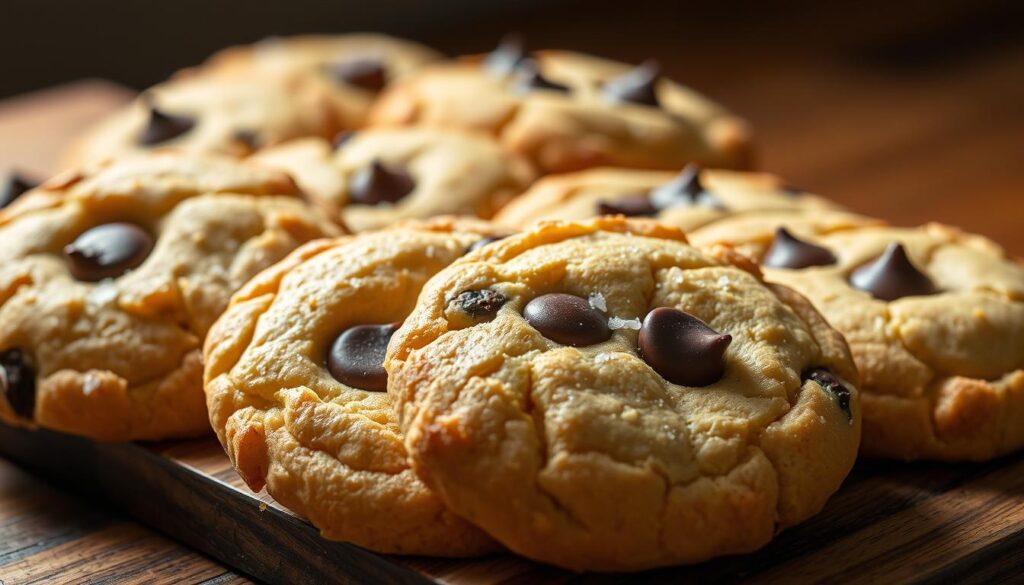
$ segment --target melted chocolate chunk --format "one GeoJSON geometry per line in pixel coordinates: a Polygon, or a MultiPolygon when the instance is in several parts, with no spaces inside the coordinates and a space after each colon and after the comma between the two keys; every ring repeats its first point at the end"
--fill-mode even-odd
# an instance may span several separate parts
{"type": "Polygon", "coordinates": [[[516,91],[523,92],[528,92],[534,90],[548,90],[569,93],[569,87],[550,80],[546,78],[541,74],[535,61],[528,59],[520,63],[517,69],[517,74],[514,87],[516,91]]]}
{"type": "Polygon", "coordinates": [[[332,149],[337,150],[341,148],[355,136],[355,130],[346,130],[340,132],[336,134],[332,141],[332,149]]]}
{"type": "Polygon", "coordinates": [[[153,247],[153,239],[146,231],[134,224],[118,222],[101,225],[84,232],[63,249],[71,274],[78,280],[93,282],[109,278],[116,278],[143,263],[153,247]]]}
{"type": "Polygon", "coordinates": [[[700,180],[700,167],[694,163],[685,167],[682,172],[670,182],[651,191],[650,198],[654,206],[660,210],[676,206],[704,206],[716,209],[726,209],[721,201],[704,187],[700,180]]]}
{"type": "Polygon", "coordinates": [[[891,243],[877,259],[858,268],[850,275],[849,282],[854,288],[867,292],[878,300],[891,301],[908,296],[929,295],[937,293],[938,289],[928,277],[914,266],[902,245],[897,243],[891,243]]]}
{"type": "Polygon", "coordinates": [[[656,91],[656,86],[661,74],[661,67],[657,61],[650,60],[617,77],[608,80],[601,86],[601,93],[607,100],[615,102],[629,102],[656,107],[660,106],[656,91]]]}
{"type": "Polygon", "coordinates": [[[191,118],[185,116],[167,113],[162,111],[150,103],[149,108],[149,118],[145,127],[138,138],[138,144],[145,146],[151,146],[166,142],[189,132],[195,125],[195,121],[191,118]]]}
{"type": "Polygon", "coordinates": [[[467,314],[475,319],[490,319],[494,317],[502,306],[507,302],[507,298],[502,294],[491,289],[482,289],[461,292],[449,302],[449,306],[453,307],[467,314]]]}
{"type": "Polygon", "coordinates": [[[354,326],[343,331],[332,344],[327,357],[327,367],[334,378],[345,385],[369,391],[382,392],[387,390],[387,374],[383,366],[384,359],[389,341],[401,324],[397,323],[375,325],[362,325],[354,326]]]}
{"type": "Polygon", "coordinates": [[[522,38],[516,34],[511,34],[505,36],[496,48],[483,59],[483,68],[493,75],[504,77],[513,73],[526,57],[522,38]]]}
{"type": "Polygon", "coordinates": [[[28,179],[19,173],[15,172],[11,172],[3,181],[0,185],[0,209],[5,208],[26,192],[38,186],[37,182],[28,179]]]}
{"type": "Polygon", "coordinates": [[[36,384],[35,373],[32,367],[28,365],[25,355],[19,348],[0,351],[0,390],[11,408],[18,416],[29,419],[33,418],[36,398],[36,384]]]}
{"type": "Polygon", "coordinates": [[[377,205],[383,203],[394,203],[402,199],[415,189],[415,180],[402,169],[386,165],[377,158],[371,164],[354,174],[349,184],[350,198],[353,203],[369,205],[377,205]]]}
{"type": "Polygon", "coordinates": [[[798,239],[781,226],[776,231],[773,241],[762,262],[764,266],[774,268],[800,269],[809,267],[830,265],[836,263],[836,257],[826,248],[798,239]]]}
{"type": "Polygon", "coordinates": [[[560,293],[544,294],[533,299],[523,308],[523,315],[527,322],[547,338],[561,344],[579,347],[600,343],[610,338],[613,331],[608,327],[607,317],[592,307],[587,299],[575,295],[560,293]]]}
{"type": "Polygon", "coordinates": [[[727,366],[723,356],[732,339],[731,335],[719,333],[695,316],[673,308],[659,307],[650,312],[643,321],[639,334],[639,350],[642,357],[657,373],[670,382],[684,386],[699,387],[710,385],[721,379],[727,366]]]}
{"type": "Polygon", "coordinates": [[[852,420],[852,414],[850,404],[850,391],[826,368],[819,367],[806,370],[802,373],[801,378],[804,382],[809,379],[815,382],[824,389],[833,395],[842,411],[852,420]]]}
{"type": "Polygon", "coordinates": [[[643,216],[651,216],[657,213],[658,209],[654,206],[649,195],[645,193],[635,193],[622,196],[612,201],[604,200],[597,201],[597,210],[600,215],[622,215],[630,217],[643,216]]]}
{"type": "Polygon", "coordinates": [[[387,75],[384,64],[378,59],[366,57],[341,61],[330,66],[330,73],[334,79],[345,84],[361,88],[375,93],[380,91],[387,84],[387,75]]]}
{"type": "Polygon", "coordinates": [[[508,236],[492,236],[482,238],[471,244],[467,250],[467,254],[483,247],[489,244],[503,239],[508,236]]]}

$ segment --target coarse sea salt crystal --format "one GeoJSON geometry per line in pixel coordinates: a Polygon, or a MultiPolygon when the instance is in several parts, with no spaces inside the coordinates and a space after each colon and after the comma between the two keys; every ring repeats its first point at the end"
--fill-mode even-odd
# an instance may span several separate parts
{"type": "Polygon", "coordinates": [[[730,281],[728,277],[723,275],[719,277],[716,281],[718,285],[722,287],[726,287],[729,285],[730,281]]]}
{"type": "Polygon", "coordinates": [[[112,281],[102,281],[87,293],[87,301],[91,304],[97,306],[104,306],[114,301],[118,296],[117,286],[112,281]]]}
{"type": "Polygon", "coordinates": [[[596,310],[603,311],[607,311],[607,305],[605,297],[599,292],[594,292],[590,293],[588,297],[588,301],[591,307],[596,310]]]}
{"type": "Polygon", "coordinates": [[[609,318],[608,323],[608,327],[613,330],[625,329],[638,330],[641,328],[641,324],[640,320],[636,318],[632,319],[622,319],[614,316],[609,318]]]}
{"type": "Polygon", "coordinates": [[[595,363],[601,364],[602,363],[607,363],[613,359],[613,355],[610,353],[606,353],[602,352],[604,353],[599,353],[595,355],[594,359],[595,363]]]}

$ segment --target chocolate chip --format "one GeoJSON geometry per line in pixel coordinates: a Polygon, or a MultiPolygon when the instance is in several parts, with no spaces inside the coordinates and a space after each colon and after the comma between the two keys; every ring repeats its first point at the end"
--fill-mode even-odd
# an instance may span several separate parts
{"type": "Polygon", "coordinates": [[[907,296],[928,295],[937,293],[938,289],[926,275],[916,268],[907,255],[903,245],[892,242],[878,258],[854,270],[849,279],[850,284],[855,288],[869,293],[878,300],[891,301],[907,296]]]}
{"type": "Polygon", "coordinates": [[[569,92],[569,87],[550,80],[544,77],[540,72],[536,62],[531,59],[528,59],[521,62],[517,69],[517,74],[514,86],[515,90],[521,92],[528,92],[534,90],[548,90],[562,92],[569,92]]]}
{"type": "Polygon", "coordinates": [[[699,318],[674,308],[660,307],[650,312],[643,321],[639,334],[638,342],[641,356],[657,373],[670,382],[685,386],[700,387],[715,383],[723,376],[726,365],[724,355],[732,339],[731,335],[718,333],[699,318]]]}
{"type": "Polygon", "coordinates": [[[634,193],[619,197],[613,201],[605,200],[601,200],[597,202],[597,210],[600,215],[621,215],[633,217],[638,216],[650,216],[655,214],[659,211],[653,204],[649,195],[645,193],[634,193]]]}
{"type": "Polygon", "coordinates": [[[605,315],[593,308],[587,299],[575,295],[560,293],[544,294],[533,299],[523,308],[523,315],[527,322],[546,337],[558,343],[574,346],[585,346],[600,343],[610,338],[612,333],[605,315]]]}
{"type": "Polygon", "coordinates": [[[12,172],[7,175],[0,187],[0,210],[9,205],[24,193],[38,186],[38,183],[29,179],[17,172],[12,172]]]}
{"type": "Polygon", "coordinates": [[[387,76],[384,64],[377,58],[358,58],[338,62],[330,66],[330,73],[335,80],[376,93],[383,89],[387,82],[387,76]]]}
{"type": "Polygon", "coordinates": [[[491,237],[485,237],[478,240],[469,246],[467,250],[467,254],[483,247],[489,244],[503,239],[508,236],[493,236],[491,237]]]}
{"type": "Polygon", "coordinates": [[[18,416],[31,419],[34,413],[36,397],[36,382],[34,369],[28,364],[24,354],[20,349],[15,348],[0,352],[0,389],[11,408],[18,416]]]}
{"type": "Polygon", "coordinates": [[[491,289],[463,291],[449,301],[449,305],[476,319],[488,319],[493,318],[501,307],[507,302],[507,298],[502,294],[491,289]]]}
{"type": "Polygon", "coordinates": [[[676,206],[704,206],[716,209],[725,209],[724,204],[704,187],[700,180],[700,167],[694,163],[685,167],[682,172],[669,182],[651,191],[650,198],[655,207],[659,209],[664,209],[676,206]]]}
{"type": "Polygon", "coordinates": [[[621,75],[606,81],[601,88],[602,95],[611,102],[629,102],[658,107],[659,103],[655,89],[661,73],[661,68],[659,62],[653,60],[649,60],[644,63],[621,75]]]}
{"type": "Polygon", "coordinates": [[[415,182],[411,176],[401,169],[386,165],[377,158],[367,166],[357,172],[352,178],[349,185],[350,197],[353,203],[369,205],[377,205],[383,203],[396,203],[415,189],[415,182]]]}
{"type": "Polygon", "coordinates": [[[818,367],[806,370],[801,374],[801,378],[804,382],[809,379],[815,382],[833,395],[842,411],[852,420],[852,414],[850,406],[850,391],[826,368],[818,367]]]}
{"type": "Polygon", "coordinates": [[[776,231],[773,241],[762,262],[764,266],[774,268],[800,269],[809,267],[830,265],[836,263],[836,257],[826,248],[798,239],[781,226],[776,231]]]}
{"type": "Polygon", "coordinates": [[[348,142],[356,135],[355,131],[351,130],[346,130],[336,134],[332,141],[332,149],[337,150],[344,146],[348,142]]]}
{"type": "Polygon", "coordinates": [[[509,34],[504,37],[496,48],[483,59],[483,66],[485,70],[494,75],[504,77],[512,73],[526,57],[524,50],[524,42],[519,34],[509,34]]]}
{"type": "Polygon", "coordinates": [[[262,145],[260,137],[257,131],[242,129],[244,130],[239,130],[234,133],[233,137],[236,141],[241,143],[251,151],[257,151],[262,145]]]}
{"type": "Polygon", "coordinates": [[[190,131],[195,125],[195,121],[189,117],[163,112],[150,103],[149,108],[149,118],[145,127],[138,138],[139,145],[150,146],[169,141],[190,131]]]}
{"type": "Polygon", "coordinates": [[[136,225],[128,223],[110,223],[91,228],[84,232],[63,249],[72,275],[79,280],[93,282],[109,278],[116,278],[141,264],[149,254],[153,247],[153,239],[146,231],[136,225]]]}
{"type": "Polygon", "coordinates": [[[344,330],[333,342],[327,357],[327,368],[335,379],[342,383],[352,387],[370,391],[382,392],[387,390],[387,374],[383,366],[384,359],[389,341],[401,324],[397,323],[376,325],[358,325],[344,330]]]}

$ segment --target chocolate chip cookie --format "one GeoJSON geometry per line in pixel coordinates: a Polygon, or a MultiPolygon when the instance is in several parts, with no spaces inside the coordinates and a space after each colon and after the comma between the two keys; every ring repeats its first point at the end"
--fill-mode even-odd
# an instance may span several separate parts
{"type": "Polygon", "coordinates": [[[699,561],[718,555],[751,551],[767,543],[777,530],[813,516],[838,487],[855,460],[860,432],[857,374],[845,343],[800,295],[783,286],[765,285],[752,262],[721,247],[707,253],[688,245],[681,231],[648,221],[602,218],[585,223],[551,222],[491,244],[443,269],[425,286],[416,307],[392,338],[385,364],[413,469],[452,509],[521,555],[577,570],[625,570],[699,561]]]}
{"type": "Polygon", "coordinates": [[[308,244],[253,280],[233,298],[231,306],[214,327],[206,342],[206,388],[211,422],[237,470],[255,491],[265,487],[276,499],[310,520],[327,538],[345,540],[380,552],[450,556],[472,555],[496,549],[496,544],[479,530],[448,511],[439,498],[417,479],[409,467],[390,396],[386,392],[387,376],[383,367],[384,352],[391,336],[412,309],[423,284],[438,271],[483,242],[504,234],[483,222],[462,219],[437,221],[308,244]]]}
{"type": "Polygon", "coordinates": [[[299,140],[259,153],[255,160],[288,170],[303,189],[356,231],[380,228],[404,219],[429,217],[446,214],[472,215],[489,218],[508,201],[525,190],[534,177],[532,166],[519,156],[505,152],[492,138],[482,135],[425,128],[371,128],[340,136],[334,143],[318,139],[299,140]]]}
{"type": "Polygon", "coordinates": [[[1024,269],[991,241],[944,226],[933,224],[913,229],[876,227],[808,237],[781,228],[768,246],[754,244],[768,280],[785,284],[807,296],[835,328],[845,335],[861,373],[864,426],[862,454],[904,459],[986,460],[1024,447],[1024,269]]]}
{"type": "Polygon", "coordinates": [[[338,228],[303,202],[295,185],[286,174],[217,157],[164,153],[105,163],[54,178],[0,211],[0,367],[0,419],[9,424],[35,425],[109,441],[195,436],[210,432],[202,392],[201,344],[209,327],[227,304],[230,294],[257,273],[310,239],[339,234],[338,228]]]}
{"type": "Polygon", "coordinates": [[[471,59],[429,66],[387,88],[369,114],[370,125],[419,125],[477,130],[493,134],[509,150],[527,157],[545,172],[565,172],[598,166],[613,166],[676,170],[693,161],[716,167],[743,168],[750,164],[750,135],[745,123],[708,99],[663,77],[653,61],[636,67],[581,54],[562,51],[539,51],[527,54],[517,47],[506,44],[484,59],[471,59]]]}

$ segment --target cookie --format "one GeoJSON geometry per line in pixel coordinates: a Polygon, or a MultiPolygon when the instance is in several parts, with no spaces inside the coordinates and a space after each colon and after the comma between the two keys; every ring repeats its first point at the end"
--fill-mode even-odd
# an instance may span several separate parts
{"type": "Polygon", "coordinates": [[[488,238],[504,234],[482,222],[441,220],[428,224],[406,224],[401,228],[311,243],[253,280],[233,298],[231,306],[213,329],[206,342],[206,387],[211,423],[237,470],[254,491],[265,487],[274,498],[311,521],[326,538],[349,541],[372,550],[389,553],[464,556],[495,550],[496,544],[476,528],[452,514],[409,468],[382,365],[387,341],[414,306],[421,287],[431,276],[488,238]]]}
{"type": "Polygon", "coordinates": [[[750,165],[750,137],[746,124],[716,104],[689,89],[664,78],[652,62],[638,67],[566,51],[540,51],[527,55],[506,45],[483,60],[471,59],[429,66],[388,87],[370,111],[369,125],[416,125],[476,130],[496,135],[504,147],[529,159],[546,173],[574,171],[599,166],[612,166],[676,170],[691,161],[723,168],[744,168],[750,165]]]}
{"type": "Polygon", "coordinates": [[[754,264],[722,247],[709,254],[688,245],[681,231],[648,221],[602,218],[585,223],[551,222],[484,247],[437,274],[424,288],[416,307],[392,339],[385,364],[413,469],[456,513],[481,527],[510,549],[527,557],[578,570],[626,570],[700,561],[718,555],[751,551],[767,543],[776,531],[814,515],[838,487],[855,461],[860,429],[856,371],[844,341],[799,295],[784,287],[764,285],[754,264]]]}
{"type": "Polygon", "coordinates": [[[318,139],[298,140],[260,153],[255,160],[289,171],[303,189],[356,231],[380,228],[404,219],[424,218],[447,214],[473,215],[488,219],[508,201],[525,190],[535,176],[531,165],[520,157],[506,152],[491,138],[481,135],[424,128],[371,128],[343,135],[333,143],[318,139]]]}
{"type": "Polygon", "coordinates": [[[102,120],[74,143],[66,153],[63,162],[68,168],[168,147],[181,151],[245,156],[259,149],[294,138],[310,136],[332,137],[342,128],[335,114],[331,96],[320,85],[298,77],[263,77],[183,75],[148,90],[126,107],[102,120]]]}
{"type": "Polygon", "coordinates": [[[792,287],[810,299],[834,327],[845,335],[861,373],[864,426],[862,454],[903,459],[986,460],[1024,447],[1024,266],[1010,259],[992,241],[932,223],[921,228],[863,228],[810,238],[781,230],[768,247],[755,243],[747,249],[758,253],[768,279],[792,287]]]}
{"type": "Polygon", "coordinates": [[[440,60],[442,55],[420,44],[383,35],[362,33],[341,35],[308,35],[288,37],[272,37],[251,45],[236,46],[218,52],[199,68],[202,75],[236,75],[248,77],[285,77],[304,76],[318,81],[331,96],[341,128],[354,128],[362,125],[374,97],[391,81],[405,76],[430,62],[440,60]]]}
{"type": "Polygon", "coordinates": [[[251,277],[308,240],[340,233],[334,225],[303,202],[293,181],[284,173],[216,157],[163,153],[105,163],[53,178],[0,212],[0,333],[0,421],[25,426],[39,426],[108,441],[194,436],[209,433],[202,389],[201,347],[205,334],[235,291],[251,277]]]}

